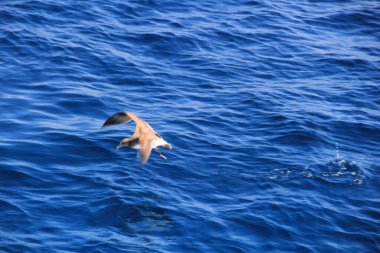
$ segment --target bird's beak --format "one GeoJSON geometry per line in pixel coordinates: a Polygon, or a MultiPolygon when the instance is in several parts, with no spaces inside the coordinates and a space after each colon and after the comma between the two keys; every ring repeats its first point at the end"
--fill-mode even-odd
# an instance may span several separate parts
{"type": "Polygon", "coordinates": [[[122,146],[123,145],[119,145],[115,147],[115,150],[119,150],[122,146]]]}

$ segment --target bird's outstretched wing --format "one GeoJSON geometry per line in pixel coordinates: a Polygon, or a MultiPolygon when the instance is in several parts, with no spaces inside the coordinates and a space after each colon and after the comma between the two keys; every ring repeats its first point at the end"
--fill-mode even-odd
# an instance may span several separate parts
{"type": "Polygon", "coordinates": [[[118,112],[107,119],[102,126],[103,127],[101,128],[110,126],[124,123],[128,123],[132,120],[136,123],[136,127],[134,132],[132,136],[130,137],[131,139],[139,137],[140,133],[140,130],[141,126],[148,124],[144,122],[144,121],[134,114],[130,112],[118,112]]]}
{"type": "Polygon", "coordinates": [[[118,124],[127,123],[131,121],[132,119],[128,114],[127,112],[118,112],[107,119],[102,126],[103,127],[105,127],[118,124]]]}
{"type": "Polygon", "coordinates": [[[145,164],[146,162],[149,158],[151,153],[152,147],[152,140],[145,140],[145,141],[141,143],[141,147],[138,154],[138,158],[142,164],[145,164]]]}
{"type": "Polygon", "coordinates": [[[105,127],[118,124],[127,123],[131,121],[132,119],[139,127],[142,125],[146,125],[147,123],[134,114],[130,112],[118,112],[107,119],[102,126],[103,127],[105,127]]]}
{"type": "Polygon", "coordinates": [[[119,124],[126,123],[130,122],[132,120],[136,123],[136,127],[133,136],[136,137],[140,136],[142,134],[146,135],[150,135],[151,133],[155,134],[159,136],[148,123],[143,120],[136,115],[130,112],[118,112],[107,119],[104,123],[102,127],[107,127],[113,125],[119,124]]]}

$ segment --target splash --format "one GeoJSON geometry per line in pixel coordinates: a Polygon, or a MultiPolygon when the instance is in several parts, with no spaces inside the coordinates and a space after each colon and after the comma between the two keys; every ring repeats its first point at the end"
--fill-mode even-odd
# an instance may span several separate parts
{"type": "Polygon", "coordinates": [[[340,152],[340,147],[338,143],[335,143],[336,153],[336,160],[340,160],[341,159],[340,152]]]}
{"type": "Polygon", "coordinates": [[[340,158],[339,160],[338,158],[324,166],[320,167],[321,171],[319,172],[319,176],[331,182],[341,183],[358,184],[363,184],[364,180],[364,175],[360,168],[357,166],[356,161],[346,161],[340,158]]]}
{"type": "Polygon", "coordinates": [[[360,185],[364,183],[365,177],[362,171],[357,164],[356,161],[348,161],[344,160],[340,154],[339,144],[336,144],[336,156],[334,160],[326,164],[315,164],[304,167],[278,168],[273,170],[271,175],[267,178],[270,180],[282,181],[298,179],[306,178],[319,179],[332,183],[356,185],[360,185]]]}

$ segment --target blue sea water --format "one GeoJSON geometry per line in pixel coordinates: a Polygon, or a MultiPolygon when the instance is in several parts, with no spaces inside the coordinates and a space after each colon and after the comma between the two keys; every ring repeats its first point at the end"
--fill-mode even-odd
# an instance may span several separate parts
{"type": "Polygon", "coordinates": [[[246,1],[147,1],[1,0],[0,8],[0,252],[97,252],[167,252],[380,252],[380,1],[314,1],[266,0],[246,1]],[[164,160],[154,153],[146,165],[140,167],[133,149],[113,150],[120,140],[132,134],[135,125],[130,124],[101,129],[103,121],[118,111],[132,111],[150,123],[173,147],[172,151],[162,150],[168,159],[164,160]]]}

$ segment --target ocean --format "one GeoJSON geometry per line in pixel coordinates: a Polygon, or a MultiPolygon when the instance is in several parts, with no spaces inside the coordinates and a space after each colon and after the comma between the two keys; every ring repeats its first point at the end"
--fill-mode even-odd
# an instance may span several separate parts
{"type": "Polygon", "coordinates": [[[147,1],[1,0],[0,8],[0,252],[107,253],[115,252],[174,253],[212,252],[219,253],[284,252],[380,252],[380,5],[378,1],[237,0],[209,1],[147,1]],[[100,128],[107,118],[120,110],[133,112],[146,121],[173,146],[172,150],[161,150],[168,160],[163,160],[154,152],[143,167],[136,159],[136,149],[113,150],[122,138],[129,137],[134,131],[134,123],[100,128]]]}

